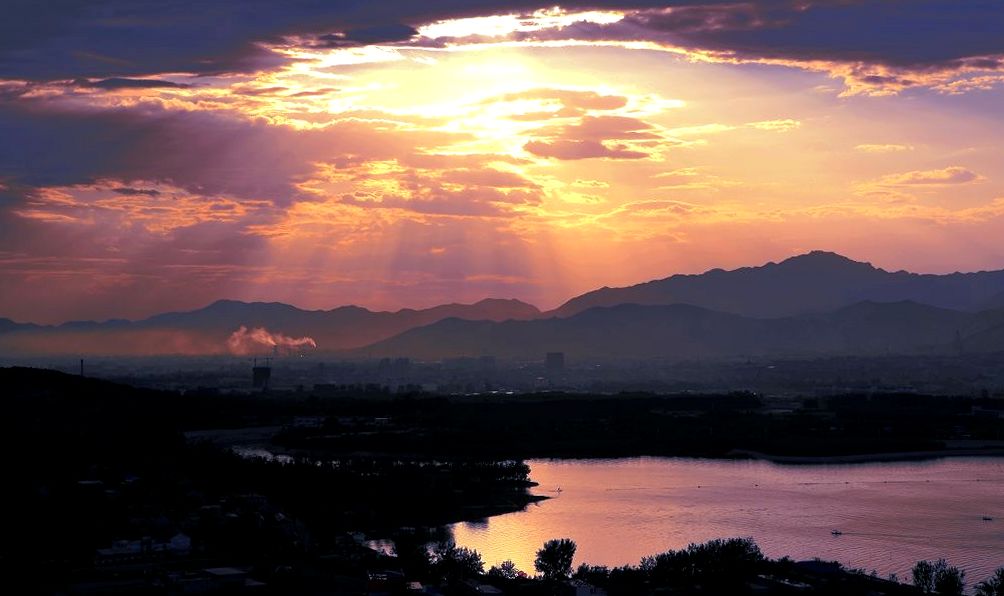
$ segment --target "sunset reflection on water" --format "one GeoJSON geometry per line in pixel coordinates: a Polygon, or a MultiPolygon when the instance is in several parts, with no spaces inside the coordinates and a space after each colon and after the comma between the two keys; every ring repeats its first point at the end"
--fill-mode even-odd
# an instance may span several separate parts
{"type": "Polygon", "coordinates": [[[758,461],[726,461],[656,458],[636,458],[615,460],[530,460],[531,478],[540,484],[533,493],[551,498],[520,512],[453,526],[456,543],[481,551],[487,567],[510,558],[520,569],[532,573],[535,552],[547,539],[569,537],[579,544],[575,562],[613,566],[638,563],[642,557],[718,537],[752,536],[768,556],[836,560],[848,567],[904,576],[917,560],[944,558],[968,571],[967,578],[977,581],[988,577],[1003,562],[1004,536],[999,521],[983,521],[983,515],[1004,520],[1004,461],[990,458],[959,458],[933,461],[838,465],[784,466],[758,461]]]}

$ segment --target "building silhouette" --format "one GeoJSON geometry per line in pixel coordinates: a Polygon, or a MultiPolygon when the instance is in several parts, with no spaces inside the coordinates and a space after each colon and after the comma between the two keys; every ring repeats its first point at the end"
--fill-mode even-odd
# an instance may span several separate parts
{"type": "Polygon", "coordinates": [[[252,382],[253,388],[265,390],[269,388],[271,373],[271,359],[265,358],[265,365],[259,366],[256,359],[255,359],[252,370],[252,382]]]}

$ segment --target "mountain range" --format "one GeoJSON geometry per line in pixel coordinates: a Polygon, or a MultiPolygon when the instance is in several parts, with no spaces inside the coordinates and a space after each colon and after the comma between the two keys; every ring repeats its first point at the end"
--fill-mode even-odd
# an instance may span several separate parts
{"type": "Polygon", "coordinates": [[[911,301],[954,310],[975,311],[1004,307],[1004,270],[996,271],[940,275],[911,273],[904,271],[891,272],[829,252],[815,251],[779,262],[729,271],[714,269],[698,275],[679,275],[621,288],[602,288],[571,299],[549,314],[565,318],[592,308],[631,304],[651,305],[690,304],[714,310],[754,317],[778,317],[827,312],[852,304],[865,301],[884,302],[911,301]]]}
{"type": "Polygon", "coordinates": [[[283,303],[249,303],[223,299],[196,311],[164,313],[139,321],[71,322],[56,326],[23,324],[0,318],[0,354],[72,354],[91,355],[218,354],[233,351],[235,335],[260,329],[262,334],[241,336],[242,341],[262,342],[262,353],[272,343],[310,338],[321,351],[353,356],[407,356],[424,359],[483,355],[538,359],[547,351],[563,351],[573,357],[618,358],[672,358],[789,355],[927,353],[964,349],[983,352],[1004,351],[1004,271],[936,275],[888,271],[829,252],[815,251],[779,262],[727,271],[716,269],[697,275],[679,275],[622,288],[602,288],[574,298],[548,313],[518,300],[487,299],[474,304],[449,304],[426,309],[376,312],[352,305],[328,310],[303,310],[283,303]]]}
{"type": "Polygon", "coordinates": [[[754,318],[687,305],[622,305],[592,308],[567,318],[496,322],[450,319],[414,329],[357,351],[370,356],[408,356],[425,360],[477,355],[540,360],[545,352],[563,352],[572,359],[635,359],[662,358],[672,360],[766,356],[802,358],[839,355],[876,356],[894,354],[949,354],[961,351],[1004,351],[1004,309],[972,313],[938,308],[909,301],[886,303],[865,301],[829,313],[776,318],[754,318]]]}
{"type": "MultiPolygon", "coordinates": [[[[0,353],[109,355],[216,354],[228,352],[227,339],[241,328],[267,330],[270,335],[292,338],[309,337],[324,351],[337,351],[362,346],[394,336],[407,330],[450,318],[495,321],[536,318],[542,314],[535,306],[516,300],[487,299],[473,304],[446,304],[423,310],[405,309],[394,312],[371,311],[357,306],[346,306],[328,310],[303,310],[287,304],[220,300],[196,311],[163,313],[140,321],[70,322],[54,326],[15,323],[7,319],[0,319],[0,353]]],[[[261,352],[266,354],[269,347],[263,344],[261,352]]]]}

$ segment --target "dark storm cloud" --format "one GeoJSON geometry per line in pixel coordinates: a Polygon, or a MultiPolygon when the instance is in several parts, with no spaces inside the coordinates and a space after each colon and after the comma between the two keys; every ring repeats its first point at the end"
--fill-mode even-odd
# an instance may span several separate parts
{"type": "Polygon", "coordinates": [[[440,2],[328,0],[6,0],[0,20],[0,78],[36,80],[123,77],[169,72],[213,73],[254,71],[281,63],[282,57],[259,46],[258,42],[277,42],[287,35],[330,35],[344,32],[344,43],[406,40],[414,31],[407,25],[452,15],[536,8],[535,3],[522,1],[504,3],[481,0],[449,0],[440,2]]]}
{"type": "Polygon", "coordinates": [[[72,110],[52,109],[22,101],[0,102],[0,181],[6,180],[15,189],[7,195],[30,191],[31,187],[43,187],[88,184],[103,179],[162,182],[204,195],[225,194],[272,200],[277,203],[289,202],[297,193],[292,184],[312,171],[312,166],[290,150],[299,142],[289,130],[209,112],[170,112],[154,109],[72,110]]]}
{"type": "MultiPolygon", "coordinates": [[[[896,66],[918,67],[939,65],[967,58],[1004,53],[1004,6],[998,0],[970,0],[963,2],[940,0],[890,0],[879,2],[822,2],[801,10],[765,12],[762,27],[735,27],[711,28],[694,34],[691,41],[700,46],[781,58],[871,61],[896,66]]],[[[645,25],[659,29],[660,23],[650,19],[645,25]]]]}
{"type": "Polygon", "coordinates": [[[322,35],[317,38],[318,44],[323,47],[338,47],[393,42],[405,40],[417,34],[417,30],[410,26],[399,24],[388,25],[351,29],[346,32],[322,35]]]}
{"type": "MultiPolygon", "coordinates": [[[[0,23],[0,77],[33,80],[133,77],[166,72],[216,73],[254,70],[276,65],[284,58],[261,47],[260,42],[275,43],[289,35],[304,36],[319,45],[337,46],[404,41],[415,35],[414,27],[438,19],[535,10],[546,4],[538,0],[452,0],[363,2],[356,0],[55,0],[7,0],[0,23]]],[[[628,39],[663,38],[694,47],[769,58],[865,61],[917,68],[950,66],[955,62],[1004,53],[1004,9],[998,0],[808,0],[700,1],[595,0],[562,4],[564,9],[609,8],[636,11],[620,23],[609,25],[583,24],[530,37],[555,36],[588,39],[628,39]]],[[[993,57],[976,68],[999,67],[993,57]]]]}
{"type": "MultiPolygon", "coordinates": [[[[129,77],[171,72],[206,74],[253,71],[281,64],[284,59],[259,44],[281,42],[284,36],[296,35],[313,38],[316,43],[341,45],[404,41],[414,35],[414,27],[438,19],[535,10],[542,7],[540,0],[433,0],[421,3],[410,0],[363,1],[350,0],[6,0],[0,20],[0,78],[34,80],[129,77]]],[[[650,8],[667,4],[653,1],[596,0],[585,5],[612,8],[650,8]]],[[[668,4],[694,4],[693,0],[668,4]]],[[[714,0],[700,4],[720,4],[714,0]]]]}
{"type": "Polygon", "coordinates": [[[824,60],[871,63],[918,70],[964,66],[987,69],[1001,68],[1001,62],[995,55],[1004,54],[1004,5],[997,0],[974,0],[963,2],[948,0],[813,0],[803,1],[766,0],[731,3],[693,2],[691,6],[678,5],[672,10],[640,10],[613,24],[580,23],[564,30],[524,34],[528,38],[541,37],[628,41],[644,40],[669,43],[695,49],[733,53],[739,58],[762,58],[803,61],[824,60]]]}
{"type": "Polygon", "coordinates": [[[126,196],[147,196],[154,197],[158,196],[162,193],[155,189],[144,189],[125,187],[118,187],[110,189],[115,193],[126,196]]]}
{"type": "MultiPolygon", "coordinates": [[[[346,45],[410,40],[418,25],[442,18],[531,10],[540,7],[540,0],[451,0],[366,2],[343,0],[167,0],[7,0],[0,23],[0,78],[34,80],[58,79],[63,84],[110,90],[178,87],[178,83],[150,77],[161,73],[230,71],[264,67],[280,58],[255,44],[278,41],[283,35],[298,35],[317,44],[346,45]]],[[[35,83],[0,84],[0,201],[9,202],[40,187],[90,183],[102,179],[168,183],[199,194],[226,194],[289,203],[300,193],[295,186],[314,168],[304,156],[336,163],[344,157],[322,145],[303,152],[298,145],[322,143],[323,134],[296,134],[286,129],[209,112],[178,112],[141,108],[70,110],[28,96],[35,83]]],[[[875,72],[853,63],[851,76],[867,85],[911,87],[926,69],[976,68],[999,69],[1004,46],[1004,9],[998,0],[886,0],[761,0],[752,2],[599,0],[567,4],[564,8],[622,8],[630,14],[614,24],[579,23],[563,28],[523,34],[527,38],[651,40],[735,53],[738,57],[879,63],[907,69],[875,72]]],[[[564,159],[594,156],[641,158],[642,150],[604,143],[618,135],[580,137],[566,132],[534,139],[528,151],[564,159]]],[[[565,103],[611,101],[611,97],[557,97],[565,103]]],[[[346,138],[328,133],[326,140],[343,147],[346,138]]]]}
{"type": "Polygon", "coordinates": [[[319,128],[300,130],[259,119],[251,120],[225,112],[164,110],[158,107],[84,108],[38,100],[0,98],[0,202],[17,205],[33,198],[41,189],[113,183],[112,191],[124,196],[148,195],[155,185],[166,185],[208,198],[221,196],[284,207],[298,201],[318,198],[298,185],[315,176],[320,162],[337,168],[348,168],[375,160],[403,159],[415,153],[417,147],[433,147],[467,137],[461,133],[418,130],[399,130],[365,121],[346,119],[319,128]]]}
{"type": "Polygon", "coordinates": [[[106,90],[131,89],[181,88],[185,88],[189,86],[173,82],[155,79],[109,78],[92,82],[88,81],[84,81],[78,84],[83,87],[89,87],[106,90]]]}

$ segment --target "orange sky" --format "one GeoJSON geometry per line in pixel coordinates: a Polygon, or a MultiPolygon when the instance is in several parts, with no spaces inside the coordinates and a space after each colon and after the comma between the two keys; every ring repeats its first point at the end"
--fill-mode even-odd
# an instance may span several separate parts
{"type": "Polygon", "coordinates": [[[297,33],[260,42],[260,49],[282,59],[248,73],[147,72],[138,85],[100,84],[99,78],[32,81],[11,77],[0,81],[0,96],[19,122],[60,140],[57,153],[27,142],[21,174],[0,175],[0,189],[19,198],[2,204],[0,252],[0,316],[45,322],[79,318],[138,317],[162,310],[195,308],[217,298],[283,301],[314,309],[353,303],[372,308],[415,307],[494,296],[522,298],[544,308],[601,285],[625,285],[676,273],[759,264],[813,249],[831,250],[887,268],[934,272],[1004,268],[1003,94],[995,71],[964,65],[940,70],[816,57],[746,56],[622,32],[626,10],[589,12],[550,10],[525,15],[420,23],[407,41],[321,45],[297,33]]]}

